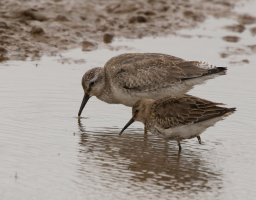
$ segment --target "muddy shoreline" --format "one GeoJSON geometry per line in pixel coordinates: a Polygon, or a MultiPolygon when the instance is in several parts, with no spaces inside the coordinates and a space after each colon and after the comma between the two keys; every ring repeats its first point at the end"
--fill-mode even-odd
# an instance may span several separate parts
{"type": "MultiPolygon", "coordinates": [[[[139,38],[147,36],[160,36],[174,34],[178,30],[185,28],[194,27],[205,20],[209,16],[233,18],[237,19],[238,24],[233,27],[228,27],[235,32],[242,32],[245,23],[255,23],[255,18],[248,16],[241,16],[233,12],[234,5],[239,0],[232,0],[224,2],[218,0],[210,1],[205,0],[173,1],[164,0],[160,1],[153,0],[121,1],[113,0],[109,1],[99,0],[90,0],[86,1],[82,0],[71,1],[67,0],[32,0],[28,1],[6,0],[0,1],[0,61],[9,60],[23,60],[27,58],[37,59],[44,55],[53,55],[60,51],[78,47],[82,48],[85,51],[90,51],[98,48],[98,46],[104,43],[109,43],[117,37],[134,38],[139,38]]],[[[230,37],[225,39],[232,41],[236,39],[230,37]]]]}

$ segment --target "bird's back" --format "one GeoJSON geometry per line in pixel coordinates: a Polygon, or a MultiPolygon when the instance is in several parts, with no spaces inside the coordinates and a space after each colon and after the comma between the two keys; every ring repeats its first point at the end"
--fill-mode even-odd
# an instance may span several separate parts
{"type": "Polygon", "coordinates": [[[186,80],[204,76],[208,74],[211,67],[206,64],[203,64],[197,61],[187,61],[183,59],[173,56],[164,54],[152,53],[131,53],[129,54],[123,54],[113,58],[108,61],[105,66],[105,72],[107,79],[117,85],[121,88],[136,92],[143,91],[152,91],[178,83],[186,80]]]}
{"type": "Polygon", "coordinates": [[[225,116],[227,113],[231,113],[235,111],[235,108],[226,108],[218,105],[220,104],[206,100],[188,95],[185,95],[181,97],[172,98],[174,97],[168,97],[155,101],[151,108],[151,116],[149,117],[151,122],[164,129],[169,129],[169,128],[181,126],[190,124],[194,124],[213,119],[214,118],[225,116]]]}

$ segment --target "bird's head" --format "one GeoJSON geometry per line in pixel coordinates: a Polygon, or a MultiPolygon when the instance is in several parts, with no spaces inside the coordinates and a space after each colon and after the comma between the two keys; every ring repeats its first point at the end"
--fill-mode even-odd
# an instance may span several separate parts
{"type": "Polygon", "coordinates": [[[99,67],[88,70],[84,75],[83,75],[81,83],[84,91],[84,95],[83,100],[81,104],[78,116],[80,116],[86,104],[90,97],[100,95],[104,87],[104,79],[103,68],[99,67]]]}
{"type": "Polygon", "coordinates": [[[151,105],[153,104],[154,100],[152,99],[142,99],[140,100],[139,100],[133,105],[132,110],[132,117],[129,121],[124,127],[119,134],[120,135],[122,134],[124,130],[130,126],[133,122],[138,121],[139,121],[145,124],[146,121],[149,116],[150,112],[151,105]]]}

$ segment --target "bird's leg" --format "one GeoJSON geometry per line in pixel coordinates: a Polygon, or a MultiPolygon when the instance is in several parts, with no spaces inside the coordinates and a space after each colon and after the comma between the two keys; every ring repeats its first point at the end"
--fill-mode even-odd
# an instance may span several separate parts
{"type": "Polygon", "coordinates": [[[201,144],[201,138],[202,137],[198,136],[197,137],[199,144],[201,144]]]}
{"type": "Polygon", "coordinates": [[[180,153],[182,148],[181,147],[180,140],[177,140],[178,145],[179,149],[179,153],[180,153]]]}
{"type": "Polygon", "coordinates": [[[144,126],[144,140],[147,140],[148,137],[147,130],[146,126],[144,126]]]}
{"type": "Polygon", "coordinates": [[[147,128],[148,127],[144,126],[144,135],[147,135],[147,128]]]}

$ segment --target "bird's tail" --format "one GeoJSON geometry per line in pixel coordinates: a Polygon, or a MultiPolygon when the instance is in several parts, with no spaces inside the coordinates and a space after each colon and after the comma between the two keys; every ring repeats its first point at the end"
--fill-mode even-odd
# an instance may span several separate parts
{"type": "Polygon", "coordinates": [[[226,108],[224,111],[223,116],[226,117],[235,112],[236,110],[236,108],[234,107],[232,108],[226,108]]]}
{"type": "Polygon", "coordinates": [[[227,68],[225,67],[217,67],[209,69],[207,73],[204,75],[209,75],[218,73],[223,72],[225,73],[227,70],[227,68]]]}
{"type": "Polygon", "coordinates": [[[216,67],[208,69],[206,73],[201,74],[200,76],[188,77],[182,78],[181,80],[185,81],[187,80],[199,78],[203,77],[207,77],[211,75],[217,74],[220,75],[224,75],[226,72],[227,68],[225,67],[216,67]]]}
{"type": "Polygon", "coordinates": [[[235,112],[236,110],[236,108],[234,107],[232,108],[228,108],[228,112],[235,112]]]}

